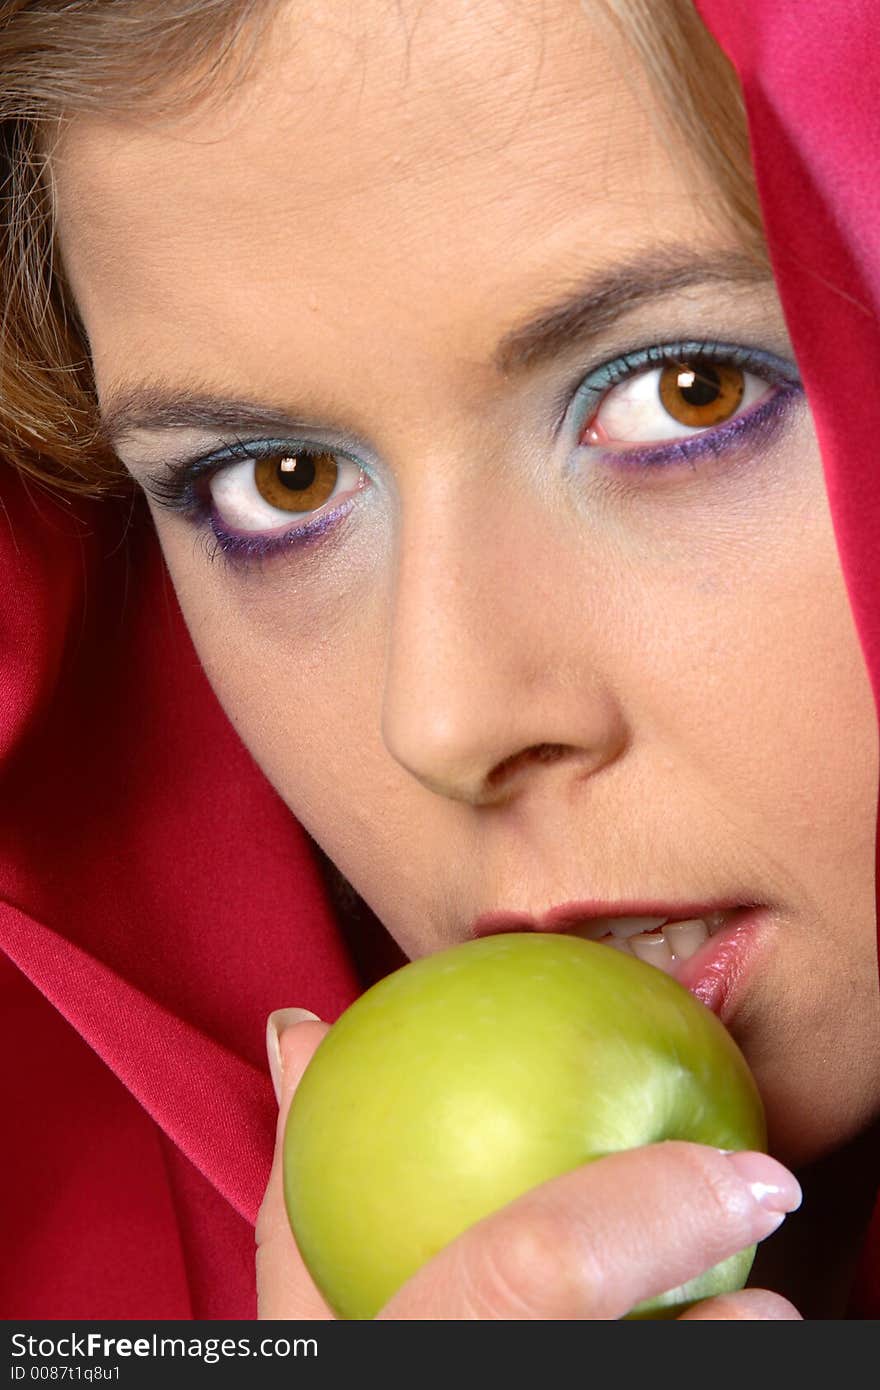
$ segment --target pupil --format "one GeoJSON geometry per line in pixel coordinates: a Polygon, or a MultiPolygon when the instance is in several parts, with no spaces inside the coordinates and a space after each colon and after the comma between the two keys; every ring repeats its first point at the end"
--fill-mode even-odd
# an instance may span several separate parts
{"type": "Polygon", "coordinates": [[[678,385],[682,396],[687,403],[695,407],[705,406],[715,402],[721,391],[721,381],[719,372],[710,365],[701,365],[699,369],[685,368],[681,372],[688,384],[683,384],[680,377],[678,385]]]}
{"type": "Polygon", "coordinates": [[[293,492],[303,491],[313,484],[316,472],[314,463],[308,455],[299,455],[294,458],[285,458],[279,466],[277,473],[277,479],[285,488],[293,492]]]}

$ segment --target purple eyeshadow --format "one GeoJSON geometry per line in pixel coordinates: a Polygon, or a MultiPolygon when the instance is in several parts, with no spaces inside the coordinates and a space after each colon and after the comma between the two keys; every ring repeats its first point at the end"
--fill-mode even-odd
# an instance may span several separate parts
{"type": "Polygon", "coordinates": [[[619,470],[660,468],[689,463],[708,457],[714,457],[759,435],[764,445],[781,429],[795,400],[802,397],[801,387],[785,386],[777,389],[747,412],[721,425],[691,436],[681,437],[658,446],[617,450],[595,446],[580,449],[579,453],[599,453],[605,464],[619,470]]]}
{"type": "Polygon", "coordinates": [[[209,553],[212,559],[222,556],[228,563],[241,568],[248,568],[294,547],[308,548],[320,542],[352,508],[354,498],[348,498],[345,504],[306,523],[275,534],[232,532],[225,529],[215,511],[211,511],[207,519],[210,534],[208,540],[209,553]]]}

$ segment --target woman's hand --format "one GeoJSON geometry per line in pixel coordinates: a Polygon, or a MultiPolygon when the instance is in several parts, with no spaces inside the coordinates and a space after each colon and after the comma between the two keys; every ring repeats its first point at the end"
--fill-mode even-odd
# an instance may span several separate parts
{"type": "MultiPolygon", "coordinates": [[[[685,1282],[777,1229],[781,1210],[793,1210],[800,1200],[797,1184],[785,1168],[766,1156],[748,1155],[749,1172],[739,1174],[740,1159],[701,1145],[671,1141],[613,1154],[541,1185],[463,1233],[407,1281],[378,1316],[385,1320],[522,1320],[619,1319],[640,1301],[685,1282]],[[776,1187],[775,1213],[756,1199],[751,1183],[776,1187]]],[[[273,1169],[256,1225],[258,1319],[329,1319],[334,1316],[315,1287],[299,1255],[285,1212],[282,1184],[282,1141],[287,1113],[296,1085],[328,1025],[306,1020],[281,1032],[280,1104],[273,1169]]],[[[800,1320],[800,1315],[788,1300],[766,1290],[747,1289],[694,1304],[680,1319],[800,1320]]]]}

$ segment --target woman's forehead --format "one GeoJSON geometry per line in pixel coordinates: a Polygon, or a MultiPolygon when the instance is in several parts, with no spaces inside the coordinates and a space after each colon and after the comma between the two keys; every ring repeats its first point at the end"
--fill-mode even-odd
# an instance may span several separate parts
{"type": "Polygon", "coordinates": [[[685,191],[678,158],[667,157],[652,118],[654,103],[645,78],[621,44],[574,0],[554,0],[539,7],[489,0],[358,7],[303,4],[283,5],[245,81],[224,102],[154,121],[146,110],[125,121],[73,118],[55,158],[62,237],[92,244],[122,232],[133,249],[162,227],[165,241],[189,229],[201,240],[289,241],[296,231],[308,236],[316,250],[332,231],[334,244],[357,245],[366,230],[388,238],[388,259],[399,259],[400,237],[428,240],[436,260],[463,218],[515,232],[523,245],[588,206],[599,216],[611,200],[607,229],[650,216],[650,204],[670,192],[670,177],[685,191]]]}
{"type": "Polygon", "coordinates": [[[411,335],[414,354],[423,323],[476,363],[487,357],[512,308],[544,301],[549,274],[559,286],[664,242],[718,239],[699,208],[715,194],[667,142],[646,77],[611,30],[575,0],[554,0],[542,5],[433,0],[380,6],[284,4],[246,81],[223,102],[170,119],[73,120],[57,151],[56,170],[62,255],[92,342],[100,385],[104,357],[185,336],[190,354],[211,355],[222,327],[227,363],[240,331],[252,353],[250,318],[259,304],[268,339],[307,293],[345,319],[352,339],[368,337],[379,313],[411,335]]]}

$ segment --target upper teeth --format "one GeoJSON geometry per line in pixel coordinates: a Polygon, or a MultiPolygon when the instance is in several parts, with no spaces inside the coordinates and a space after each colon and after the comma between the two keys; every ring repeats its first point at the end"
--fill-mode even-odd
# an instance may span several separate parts
{"type": "Polygon", "coordinates": [[[636,955],[671,973],[677,962],[687,959],[696,952],[706,939],[721,929],[732,914],[728,911],[708,913],[705,918],[696,918],[683,921],[672,921],[667,917],[626,917],[593,919],[573,929],[573,934],[592,940],[603,939],[616,948],[636,955]]]}
{"type": "Polygon", "coordinates": [[[623,917],[614,919],[597,919],[595,925],[601,927],[600,935],[605,935],[609,930],[614,937],[628,938],[641,933],[650,931],[670,920],[665,917],[623,917]]]}

